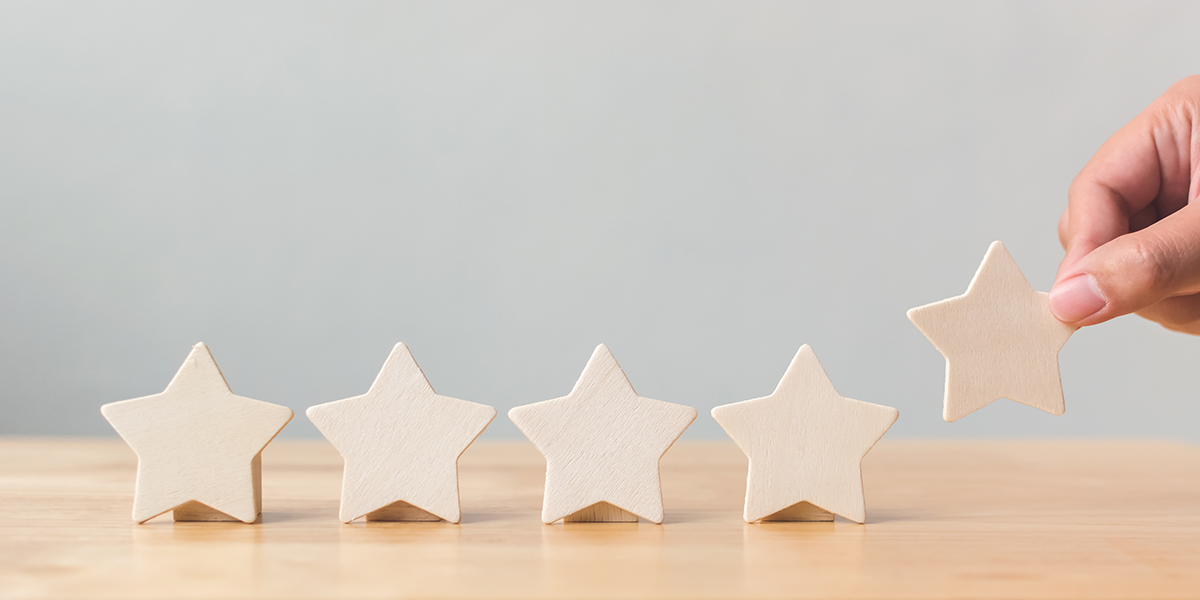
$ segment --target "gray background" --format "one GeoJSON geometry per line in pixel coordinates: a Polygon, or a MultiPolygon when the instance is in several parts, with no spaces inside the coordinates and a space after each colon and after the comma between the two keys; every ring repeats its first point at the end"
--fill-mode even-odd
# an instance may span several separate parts
{"type": "Polygon", "coordinates": [[[0,433],[113,435],[97,409],[103,403],[160,392],[196,341],[208,342],[235,393],[296,408],[284,437],[315,437],[303,407],[365,392],[394,342],[407,342],[438,393],[494,405],[502,412],[485,437],[519,437],[503,413],[511,406],[567,394],[597,342],[609,345],[641,395],[699,407],[689,438],[723,437],[708,408],[769,393],[801,343],[812,344],[842,395],[900,408],[891,437],[1153,436],[1200,440],[1200,341],[1130,317],[1077,333],[1060,355],[1068,412],[1060,418],[1004,400],[951,425],[940,421],[944,359],[905,318],[905,309],[962,293],[991,241],[1003,240],[1036,288],[1049,289],[1061,252],[1054,232],[1069,181],[1101,143],[1175,81],[1197,71],[1195,3],[709,3],[688,1],[614,3],[0,3],[0,433]]]}

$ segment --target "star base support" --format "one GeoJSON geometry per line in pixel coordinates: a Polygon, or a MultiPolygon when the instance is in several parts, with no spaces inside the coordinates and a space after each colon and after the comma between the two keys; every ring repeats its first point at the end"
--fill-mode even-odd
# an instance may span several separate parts
{"type": "Polygon", "coordinates": [[[773,522],[777,521],[800,522],[832,522],[834,519],[834,514],[818,507],[808,502],[800,502],[789,507],[767,516],[757,522],[773,522]]]}
{"type": "Polygon", "coordinates": [[[440,517],[402,501],[398,501],[366,514],[366,521],[419,522],[430,522],[443,521],[440,517]]]}
{"type": "Polygon", "coordinates": [[[241,520],[219,511],[197,501],[190,501],[173,509],[172,513],[174,521],[181,522],[241,522],[241,520]]]}
{"type": "Polygon", "coordinates": [[[574,513],[564,518],[564,523],[596,522],[633,523],[638,522],[638,516],[606,502],[599,502],[574,513]]]}

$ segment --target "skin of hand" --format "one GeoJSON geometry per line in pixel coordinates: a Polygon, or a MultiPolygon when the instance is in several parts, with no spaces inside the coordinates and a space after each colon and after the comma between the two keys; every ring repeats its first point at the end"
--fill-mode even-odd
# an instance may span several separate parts
{"type": "Polygon", "coordinates": [[[1200,75],[1181,80],[1104,143],[1070,185],[1067,207],[1058,223],[1059,238],[1066,252],[1050,294],[1051,309],[1061,321],[1081,326],[1097,324],[1125,314],[1136,313],[1171,330],[1200,335],[1200,179],[1200,75]]]}

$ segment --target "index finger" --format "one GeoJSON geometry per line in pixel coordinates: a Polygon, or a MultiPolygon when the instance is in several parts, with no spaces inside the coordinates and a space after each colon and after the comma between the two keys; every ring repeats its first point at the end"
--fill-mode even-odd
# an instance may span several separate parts
{"type": "Polygon", "coordinates": [[[1100,246],[1130,231],[1130,217],[1150,204],[1157,197],[1162,180],[1157,139],[1159,106],[1157,102],[1107,140],[1073,181],[1068,192],[1068,207],[1063,217],[1064,232],[1059,232],[1067,254],[1060,265],[1057,282],[1078,275],[1072,270],[1081,258],[1100,246]]]}

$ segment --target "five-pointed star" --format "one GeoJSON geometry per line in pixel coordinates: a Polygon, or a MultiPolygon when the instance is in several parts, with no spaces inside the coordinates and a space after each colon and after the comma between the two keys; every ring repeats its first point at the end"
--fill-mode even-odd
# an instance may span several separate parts
{"type": "Polygon", "coordinates": [[[570,394],[564,397],[513,408],[508,415],[546,458],[547,468],[542,518],[544,523],[552,523],[598,503],[605,502],[655,523],[662,523],[663,509],[658,461],[697,416],[697,411],[690,407],[639,397],[612,355],[604,345],[598,345],[570,394]]]}
{"type": "Polygon", "coordinates": [[[860,464],[865,455],[899,417],[894,408],[842,397],[837,392],[809,346],[804,344],[796,354],[774,392],[769,396],[716,407],[712,411],[713,416],[749,458],[749,467],[744,517],[747,522],[759,521],[803,501],[861,524],[866,519],[860,464]]]}
{"type": "Polygon", "coordinates": [[[193,500],[244,522],[254,522],[261,511],[261,451],[293,417],[290,408],[233,395],[207,347],[199,342],[193,349],[163,393],[101,406],[101,412],[139,457],[133,517],[139,524],[193,500]]]}
{"type": "Polygon", "coordinates": [[[497,415],[493,407],[436,394],[405,345],[399,342],[394,348],[366,394],[310,407],[305,414],[339,451],[345,462],[340,513],[341,520],[347,523],[397,502],[405,502],[454,524],[460,521],[457,469],[457,459],[497,415]]]}
{"type": "Polygon", "coordinates": [[[1060,416],[1065,410],[1057,354],[1076,328],[1058,321],[1051,312],[1047,294],[1033,289],[1003,245],[998,241],[993,243],[964,295],[909,310],[908,317],[945,357],[947,362],[944,420],[954,421],[1000,398],[1008,398],[1060,416]]]}

